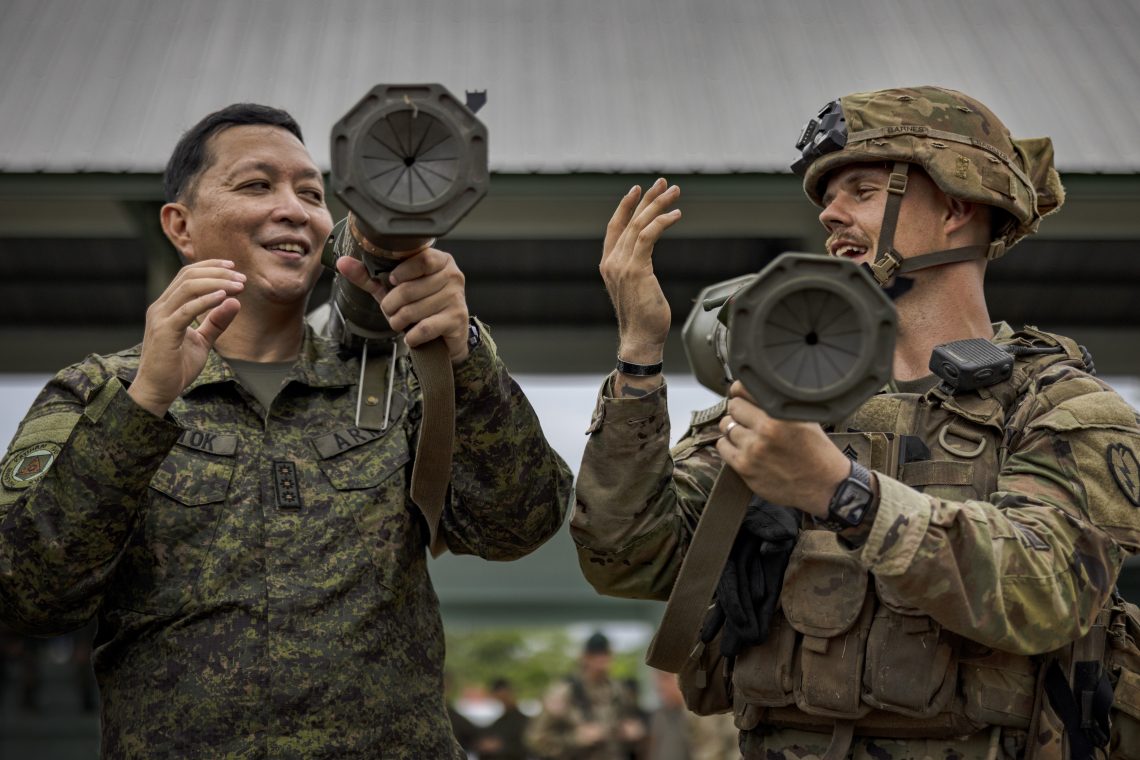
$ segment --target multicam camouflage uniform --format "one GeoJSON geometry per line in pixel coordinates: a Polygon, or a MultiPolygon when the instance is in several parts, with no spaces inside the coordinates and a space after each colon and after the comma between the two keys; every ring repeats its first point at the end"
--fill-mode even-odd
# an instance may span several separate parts
{"type": "MultiPolygon", "coordinates": [[[[408,497],[408,478],[421,409],[417,386],[401,360],[392,423],[384,433],[354,427],[359,363],[338,353],[338,346],[307,330],[298,364],[268,411],[246,393],[222,359],[212,352],[202,373],[161,420],[134,404],[123,389],[138,367],[139,349],[90,358],[57,374],[24,420],[0,469],[0,617],[29,633],[59,633],[99,618],[95,664],[103,698],[103,756],[118,758],[463,758],[449,727],[442,689],[443,638],[437,600],[426,568],[426,526],[408,497]]],[[[558,530],[569,497],[570,473],[542,436],[538,420],[486,337],[456,371],[456,439],[451,492],[440,526],[451,551],[503,561],[525,555],[558,530]]]]}
{"type": "MultiPolygon", "coordinates": [[[[892,478],[879,471],[880,504],[860,548],[848,549],[828,530],[803,530],[784,579],[782,610],[765,645],[746,651],[734,665],[734,698],[738,727],[748,732],[749,757],[796,758],[824,754],[835,718],[870,721],[910,716],[936,739],[920,743],[856,737],[852,757],[895,758],[954,751],[960,758],[989,753],[991,741],[1010,742],[1009,755],[1023,751],[1032,710],[1036,669],[1027,656],[1053,650],[1083,635],[1113,587],[1125,552],[1140,550],[1136,487],[1127,482],[1127,470],[1113,465],[1113,451],[1140,453],[1140,419],[1118,395],[1062,354],[1054,365],[1028,379],[1021,362],[1015,380],[1028,383],[1007,414],[997,394],[941,397],[936,388],[923,394],[882,393],[863,406],[840,430],[922,435],[932,460],[905,465],[892,478]],[[842,695],[812,693],[837,682],[848,685],[842,695]],[[989,734],[993,725],[1008,726],[1003,737],[989,734]],[[923,682],[916,691],[892,679],[923,682]]],[[[584,574],[597,589],[613,595],[666,599],[721,462],[715,447],[718,416],[692,427],[670,453],[665,386],[643,398],[610,398],[607,385],[601,394],[579,476],[576,507],[570,524],[584,574]]],[[[1002,328],[995,342],[1044,346],[1054,339],[1044,334],[1018,333],[1002,328]]]]}
{"type": "MultiPolygon", "coordinates": [[[[746,757],[789,760],[823,756],[840,728],[855,727],[848,757],[882,760],[929,757],[1021,757],[1035,740],[1040,759],[1067,756],[1059,718],[1038,701],[1039,656],[1084,637],[1108,598],[1126,554],[1140,550],[1140,418],[1105,384],[1086,372],[1079,348],[1070,340],[1028,328],[1018,333],[998,324],[994,343],[1025,347],[1009,381],[954,396],[939,388],[885,389],[833,429],[833,442],[876,472],[880,495],[874,518],[840,536],[805,521],[784,577],[778,612],[767,640],[737,657],[725,709],[733,708],[746,757]],[[923,456],[887,467],[883,454],[904,434],[925,443],[923,456]]],[[[721,463],[715,446],[721,409],[702,413],[670,453],[665,385],[643,397],[612,398],[612,377],[601,390],[579,476],[571,528],[584,574],[603,594],[667,599],[721,463]]],[[[817,203],[823,170],[854,162],[893,160],[920,164],[938,181],[958,177],[965,188],[944,188],[949,194],[1001,207],[1012,217],[990,252],[993,256],[1035,229],[1042,214],[1059,205],[1064,195],[1053,171],[1049,142],[1024,142],[995,153],[987,143],[1000,141],[1002,125],[980,105],[931,88],[858,95],[843,101],[851,134],[845,148],[817,159],[804,183],[817,203]],[[932,122],[947,132],[979,135],[961,142],[922,130],[932,122]],[[1029,167],[1014,176],[1002,160],[1029,167]]]]}

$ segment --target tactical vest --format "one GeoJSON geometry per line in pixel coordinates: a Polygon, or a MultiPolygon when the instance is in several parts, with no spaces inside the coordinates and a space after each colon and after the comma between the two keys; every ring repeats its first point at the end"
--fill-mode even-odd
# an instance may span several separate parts
{"type": "MultiPolygon", "coordinates": [[[[847,547],[833,531],[808,529],[801,532],[785,574],[780,605],[767,640],[737,656],[732,672],[733,705],[738,729],[748,731],[761,725],[827,732],[853,729],[855,734],[905,739],[961,737],[995,725],[1028,732],[1034,719],[1039,667],[1035,658],[999,652],[945,630],[938,622],[896,598],[859,564],[858,550],[847,547]],[[815,589],[828,589],[827,604],[822,604],[815,589]]],[[[889,393],[873,397],[830,435],[839,448],[862,464],[937,498],[957,501],[985,500],[995,491],[1004,453],[1005,421],[1037,373],[1060,361],[1082,362],[1081,350],[1070,340],[1033,330],[1018,335],[1055,352],[1018,358],[1008,381],[956,396],[938,387],[924,394],[889,393]]]]}

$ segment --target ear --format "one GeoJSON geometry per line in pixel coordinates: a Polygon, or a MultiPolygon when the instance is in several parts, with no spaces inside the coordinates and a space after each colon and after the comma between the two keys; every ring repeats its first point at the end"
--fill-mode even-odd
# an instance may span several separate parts
{"type": "Polygon", "coordinates": [[[166,203],[160,211],[160,220],[164,233],[182,257],[188,261],[194,261],[194,251],[190,231],[190,219],[191,211],[189,207],[180,202],[166,203]]]}
{"type": "Polygon", "coordinates": [[[988,235],[988,219],[980,204],[945,195],[945,208],[943,218],[944,230],[947,235],[953,235],[973,225],[980,225],[984,227],[986,235],[988,235]]]}

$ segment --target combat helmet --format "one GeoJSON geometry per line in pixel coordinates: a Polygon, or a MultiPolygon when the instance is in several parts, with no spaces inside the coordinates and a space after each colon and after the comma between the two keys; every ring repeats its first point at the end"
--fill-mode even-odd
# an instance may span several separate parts
{"type": "Polygon", "coordinates": [[[925,86],[855,93],[826,104],[804,127],[795,148],[802,154],[790,168],[803,177],[804,191],[821,208],[826,176],[838,168],[854,163],[885,162],[892,165],[884,217],[871,271],[882,286],[895,275],[964,260],[998,258],[1022,238],[1036,231],[1042,217],[1057,210],[1064,202],[1064,191],[1053,163],[1053,148],[1050,138],[1015,139],[988,107],[960,92],[939,87],[925,86]],[[895,226],[911,163],[920,166],[948,196],[999,208],[1008,213],[1008,220],[988,244],[927,253],[904,259],[893,247],[895,226]]]}

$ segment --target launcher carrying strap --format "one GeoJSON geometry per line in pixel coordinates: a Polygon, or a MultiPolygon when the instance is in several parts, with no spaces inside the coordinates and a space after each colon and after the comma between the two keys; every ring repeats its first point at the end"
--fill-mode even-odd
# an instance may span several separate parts
{"type": "MultiPolygon", "coordinates": [[[[429,531],[429,545],[433,556],[439,556],[448,548],[438,529],[449,486],[456,412],[453,370],[446,344],[439,338],[428,343],[409,350],[409,355],[421,389],[423,409],[410,486],[411,498],[424,517],[429,531]]],[[[390,355],[369,353],[370,343],[365,343],[362,359],[356,425],[364,429],[382,431],[391,423],[390,415],[399,346],[394,346],[390,355]],[[389,379],[385,391],[385,375],[389,379]]]]}
{"type": "Polygon", "coordinates": [[[659,627],[646,655],[646,663],[657,669],[674,673],[679,672],[699,642],[699,635],[703,620],[752,497],[752,492],[736,472],[724,464],[716,479],[670,595],[659,627]]]}
{"type": "Polygon", "coordinates": [[[433,556],[439,556],[448,548],[438,529],[449,486],[455,430],[455,398],[453,370],[446,345],[442,338],[437,338],[424,345],[411,349],[410,355],[422,392],[423,410],[410,487],[412,500],[421,511],[428,525],[430,539],[429,544],[433,556]]]}

